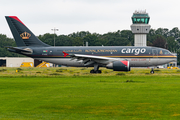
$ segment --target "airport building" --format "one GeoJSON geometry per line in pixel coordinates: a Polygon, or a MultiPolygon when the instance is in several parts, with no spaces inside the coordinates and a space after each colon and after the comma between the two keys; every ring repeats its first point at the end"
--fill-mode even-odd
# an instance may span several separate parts
{"type": "Polygon", "coordinates": [[[0,57],[0,66],[7,67],[20,67],[23,62],[33,62],[34,64],[34,59],[30,58],[16,57],[0,57]]]}
{"type": "Polygon", "coordinates": [[[0,57],[0,67],[51,67],[52,65],[53,64],[43,62],[38,60],[32,59],[34,58],[24,57],[0,57]]]}
{"type": "Polygon", "coordinates": [[[131,26],[132,33],[134,33],[134,46],[147,46],[147,35],[149,32],[151,26],[148,24],[150,19],[149,15],[147,15],[149,14],[145,12],[147,11],[135,11],[133,14],[132,18],[132,22],[133,24],[131,26]]]}

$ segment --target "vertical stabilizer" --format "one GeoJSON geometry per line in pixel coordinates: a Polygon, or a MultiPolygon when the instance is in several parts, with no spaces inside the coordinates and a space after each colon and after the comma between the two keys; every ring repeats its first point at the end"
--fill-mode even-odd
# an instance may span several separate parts
{"type": "Polygon", "coordinates": [[[41,41],[26,27],[24,23],[23,23],[15,16],[6,16],[6,19],[13,35],[15,40],[18,47],[25,46],[32,46],[37,47],[41,46],[43,47],[47,47],[50,46],[46,44],[41,41]]]}

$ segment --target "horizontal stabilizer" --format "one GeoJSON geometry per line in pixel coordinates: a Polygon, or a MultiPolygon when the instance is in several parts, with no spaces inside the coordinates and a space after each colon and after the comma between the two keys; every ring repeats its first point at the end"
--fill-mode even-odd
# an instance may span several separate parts
{"type": "Polygon", "coordinates": [[[13,52],[22,53],[31,54],[32,52],[32,50],[28,48],[22,49],[15,47],[8,46],[5,48],[8,48],[8,50],[13,52]]]}

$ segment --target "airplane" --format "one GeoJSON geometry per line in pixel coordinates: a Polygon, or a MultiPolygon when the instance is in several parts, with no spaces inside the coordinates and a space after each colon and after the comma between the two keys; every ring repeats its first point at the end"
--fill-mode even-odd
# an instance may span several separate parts
{"type": "MultiPolygon", "coordinates": [[[[35,36],[18,17],[14,16],[5,16],[6,19],[15,40],[17,47],[10,47],[12,46],[6,47],[9,51],[21,54],[31,58],[52,63],[66,66],[79,67],[93,67],[95,68],[90,71],[90,73],[101,73],[101,70],[99,70],[99,67],[105,67],[108,69],[112,69],[115,71],[130,71],[131,66],[132,67],[148,67],[161,65],[174,61],[178,58],[169,51],[165,49],[156,47],[144,46],[139,47],[137,46],[87,46],[89,47],[83,46],[77,46],[79,47],[73,46],[51,46],[45,43],[44,43],[35,36]]],[[[154,73],[154,69],[152,68],[150,72],[150,73],[154,73]]]]}

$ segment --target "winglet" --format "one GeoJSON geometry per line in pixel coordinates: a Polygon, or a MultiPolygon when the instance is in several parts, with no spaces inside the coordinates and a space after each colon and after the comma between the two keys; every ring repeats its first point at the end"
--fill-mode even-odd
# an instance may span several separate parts
{"type": "Polygon", "coordinates": [[[64,55],[65,58],[67,55],[69,55],[69,54],[63,51],[62,51],[64,55]]]}

